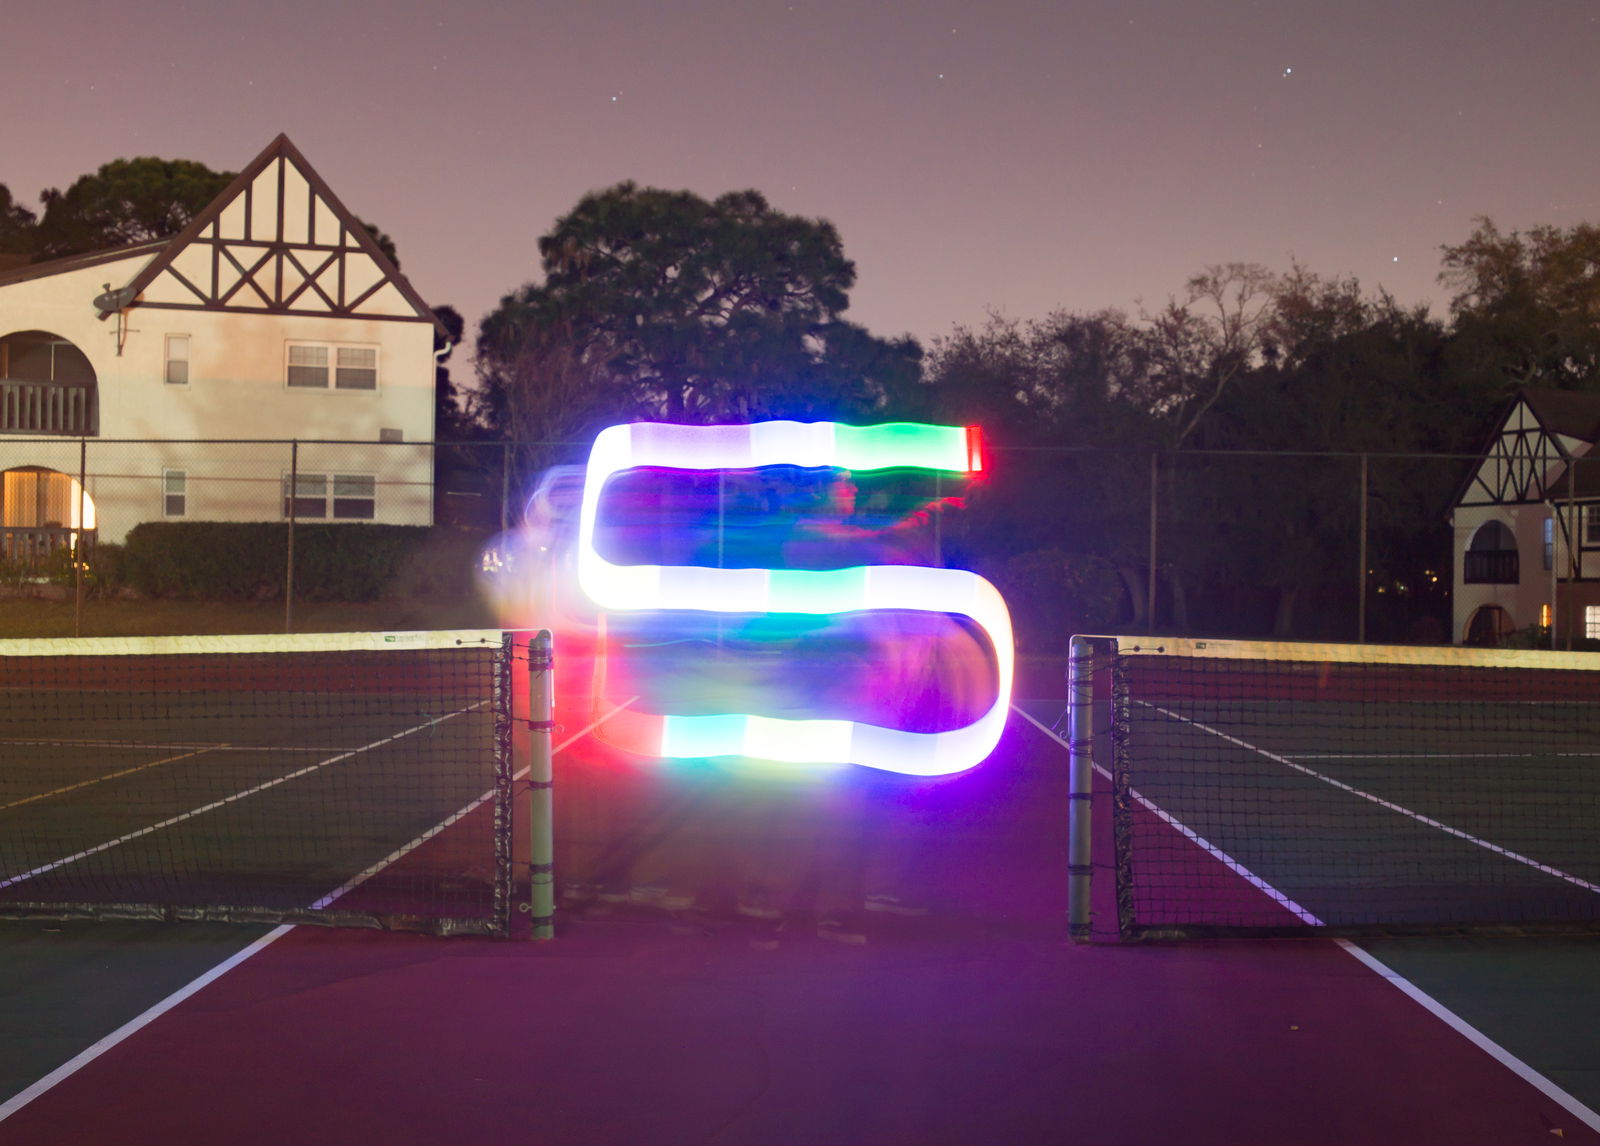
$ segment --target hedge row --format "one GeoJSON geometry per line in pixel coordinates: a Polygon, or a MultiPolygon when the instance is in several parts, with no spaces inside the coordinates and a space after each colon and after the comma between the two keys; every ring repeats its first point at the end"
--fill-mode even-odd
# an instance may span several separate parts
{"type": "MultiPolygon", "coordinates": [[[[369,524],[296,524],[294,532],[294,595],[297,600],[363,602],[387,598],[458,597],[471,591],[473,572],[484,539],[475,533],[450,528],[369,524]]],[[[268,600],[284,596],[289,526],[284,523],[156,522],[136,525],[122,547],[101,546],[92,563],[102,584],[123,584],[144,596],[217,600],[268,600]]]]}

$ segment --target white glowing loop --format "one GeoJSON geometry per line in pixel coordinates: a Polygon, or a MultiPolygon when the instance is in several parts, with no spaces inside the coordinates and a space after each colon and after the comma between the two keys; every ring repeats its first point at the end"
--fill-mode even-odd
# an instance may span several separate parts
{"type": "Polygon", "coordinates": [[[964,428],[904,423],[866,427],[775,421],[748,425],[708,426],[644,423],[610,427],[598,435],[590,455],[581,507],[577,564],[580,586],[600,607],[617,610],[694,610],[714,612],[826,614],[883,610],[910,610],[965,615],[983,630],[993,647],[999,672],[994,704],[972,724],[945,732],[921,733],[847,720],[795,720],[740,714],[662,716],[660,756],[683,758],[735,755],[795,763],[853,764],[918,775],[943,775],[971,768],[991,753],[1004,727],[1012,685],[1014,653],[1009,613],[996,588],[969,571],[905,565],[872,565],[833,570],[732,569],[697,566],[618,565],[603,558],[593,544],[599,504],[606,481],[619,472],[645,466],[698,470],[743,469],[775,465],[855,469],[918,468],[967,472],[980,465],[971,433],[964,428]]]}

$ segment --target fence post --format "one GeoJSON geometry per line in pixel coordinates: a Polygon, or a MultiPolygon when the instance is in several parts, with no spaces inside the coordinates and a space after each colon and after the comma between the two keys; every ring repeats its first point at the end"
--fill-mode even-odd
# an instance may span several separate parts
{"type": "Polygon", "coordinates": [[[1566,472],[1569,533],[1568,554],[1569,558],[1568,597],[1568,607],[1565,611],[1565,647],[1567,651],[1572,651],[1577,607],[1573,590],[1582,572],[1582,551],[1585,523],[1581,520],[1575,504],[1576,471],[1580,460],[1574,456],[1570,461],[1566,472]]]}
{"type": "Polygon", "coordinates": [[[1149,547],[1149,568],[1147,582],[1147,633],[1153,635],[1155,631],[1156,588],[1158,552],[1158,475],[1159,453],[1153,450],[1150,455],[1149,547]]]}
{"type": "Polygon", "coordinates": [[[1559,573],[1560,553],[1558,547],[1561,540],[1566,534],[1557,505],[1553,500],[1547,498],[1544,504],[1549,515],[1550,543],[1548,556],[1549,578],[1549,647],[1553,652],[1557,647],[1556,636],[1559,605],[1559,573]]]}
{"type": "Polygon", "coordinates": [[[85,497],[87,438],[80,438],[80,462],[78,480],[76,522],[73,532],[71,553],[74,567],[74,594],[75,598],[74,621],[74,637],[82,637],[83,585],[83,572],[86,556],[84,543],[85,525],[85,497]]]}
{"type": "Polygon", "coordinates": [[[298,440],[291,440],[290,472],[286,502],[287,512],[285,599],[285,633],[293,633],[294,572],[296,503],[298,490],[298,440]]]}
{"type": "Polygon", "coordinates": [[[1359,557],[1358,580],[1358,624],[1357,643],[1366,643],[1366,596],[1368,552],[1368,492],[1369,488],[1368,455],[1363,452],[1360,456],[1359,479],[1359,540],[1358,551],[1359,557]]]}
{"type": "MultiPolygon", "coordinates": [[[[726,567],[726,470],[718,469],[717,474],[717,517],[716,568],[721,569],[726,567]]],[[[724,645],[726,615],[718,611],[715,615],[716,637],[716,647],[720,656],[724,645]]]]}
{"type": "Polygon", "coordinates": [[[1088,637],[1074,635],[1069,642],[1068,688],[1069,706],[1068,744],[1069,756],[1069,798],[1068,913],[1069,935],[1073,942],[1087,942],[1091,937],[1092,845],[1092,785],[1094,644],[1088,637]]]}
{"type": "Polygon", "coordinates": [[[509,499],[511,463],[514,443],[506,442],[502,449],[501,483],[500,496],[500,531],[504,533],[510,529],[509,499]]]}
{"type": "Polygon", "coordinates": [[[545,940],[554,937],[554,859],[552,738],[553,734],[553,661],[552,638],[550,630],[541,630],[534,635],[528,646],[529,712],[529,855],[530,895],[528,907],[534,939],[545,940]]]}

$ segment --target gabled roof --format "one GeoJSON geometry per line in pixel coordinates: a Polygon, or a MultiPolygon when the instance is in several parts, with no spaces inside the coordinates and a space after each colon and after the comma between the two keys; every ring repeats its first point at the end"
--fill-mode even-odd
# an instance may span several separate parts
{"type": "Polygon", "coordinates": [[[280,134],[175,236],[23,266],[0,268],[0,287],[145,255],[151,256],[121,285],[113,283],[92,301],[103,320],[124,307],[225,311],[430,323],[443,334],[444,327],[409,282],[285,134],[280,134]]]}
{"type": "Polygon", "coordinates": [[[93,252],[87,252],[36,263],[22,262],[12,265],[0,265],[0,286],[37,279],[159,251],[173,240],[164,238],[93,252]]]}
{"type": "Polygon", "coordinates": [[[1524,387],[1518,393],[1525,400],[1547,432],[1575,438],[1592,444],[1600,440],[1600,394],[1579,391],[1524,387]]]}
{"type": "MultiPolygon", "coordinates": [[[[442,332],[442,324],[361,223],[346,207],[285,134],[280,134],[143,269],[115,294],[142,307],[217,310],[428,322],[442,332]]],[[[103,319],[115,310],[118,297],[97,301],[103,319]]]]}
{"type": "Polygon", "coordinates": [[[1504,405],[1483,448],[1481,457],[1452,500],[1455,505],[1512,504],[1534,502],[1566,496],[1590,497],[1600,493],[1600,457],[1585,464],[1577,460],[1592,457],[1596,442],[1600,440],[1600,394],[1530,387],[1521,389],[1504,405]],[[1569,488],[1566,476],[1570,468],[1574,479],[1569,488]]]}

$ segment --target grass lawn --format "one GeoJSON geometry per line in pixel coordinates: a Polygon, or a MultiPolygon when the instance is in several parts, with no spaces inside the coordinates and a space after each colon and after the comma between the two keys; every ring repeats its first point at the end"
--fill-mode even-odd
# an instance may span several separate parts
{"type": "MultiPolygon", "coordinates": [[[[285,610],[282,602],[238,603],[172,600],[88,600],[83,603],[80,629],[73,602],[28,598],[0,598],[0,638],[278,633],[285,632],[285,610]]],[[[296,602],[293,611],[293,632],[346,632],[499,627],[490,609],[477,600],[435,602],[402,600],[357,604],[296,602]]]]}

